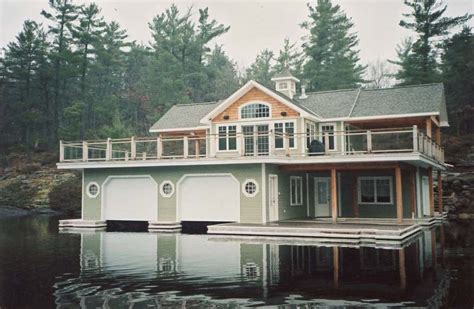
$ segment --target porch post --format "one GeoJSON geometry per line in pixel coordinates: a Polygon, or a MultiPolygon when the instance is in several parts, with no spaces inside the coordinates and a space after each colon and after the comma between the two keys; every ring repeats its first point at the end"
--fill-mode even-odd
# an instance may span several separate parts
{"type": "Polygon", "coordinates": [[[434,197],[433,178],[433,172],[431,167],[429,167],[428,170],[429,189],[430,195],[429,193],[430,211],[430,216],[434,216],[434,197]]]}
{"type": "Polygon", "coordinates": [[[332,219],[334,224],[335,222],[336,224],[338,215],[337,210],[337,203],[338,205],[337,196],[337,180],[336,169],[334,168],[332,169],[331,170],[331,199],[332,219]]]}
{"type": "Polygon", "coordinates": [[[352,182],[352,191],[353,207],[354,217],[358,218],[360,215],[358,200],[358,194],[357,187],[358,185],[357,180],[357,176],[354,171],[352,182]]]}
{"type": "Polygon", "coordinates": [[[401,249],[399,249],[399,268],[400,284],[400,288],[404,290],[406,287],[406,274],[405,255],[405,249],[403,248],[401,249]]]}
{"type": "Polygon", "coordinates": [[[432,136],[432,122],[431,117],[427,117],[429,118],[426,118],[426,134],[430,139],[432,136]]]}
{"type": "Polygon", "coordinates": [[[338,246],[334,246],[333,249],[333,277],[334,287],[338,288],[339,286],[339,248],[338,246]]]}
{"type": "Polygon", "coordinates": [[[200,141],[198,136],[194,141],[195,141],[195,154],[196,158],[199,158],[200,154],[200,141]]]}
{"type": "Polygon", "coordinates": [[[443,205],[443,195],[442,180],[441,171],[437,171],[438,192],[438,211],[439,213],[443,213],[444,208],[443,205]]]}
{"type": "Polygon", "coordinates": [[[397,222],[402,224],[403,220],[403,209],[402,188],[402,183],[401,170],[400,166],[396,166],[395,170],[396,190],[396,204],[397,222]]]}

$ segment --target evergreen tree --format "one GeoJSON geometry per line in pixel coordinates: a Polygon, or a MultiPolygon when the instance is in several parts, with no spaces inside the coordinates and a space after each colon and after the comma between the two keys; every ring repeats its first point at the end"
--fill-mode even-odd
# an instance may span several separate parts
{"type": "Polygon", "coordinates": [[[309,21],[303,23],[302,27],[309,31],[309,38],[303,45],[304,50],[307,61],[304,66],[304,77],[308,82],[308,88],[312,91],[337,89],[355,87],[363,81],[362,77],[365,67],[358,64],[359,59],[357,47],[358,41],[356,34],[352,33],[353,24],[341,9],[339,5],[333,5],[330,0],[318,0],[315,7],[308,5],[310,12],[309,17],[309,21]]]}
{"type": "Polygon", "coordinates": [[[257,55],[256,59],[246,71],[245,80],[254,80],[268,87],[273,88],[273,84],[271,80],[274,74],[273,67],[274,53],[267,49],[265,49],[257,55]]]}
{"type": "Polygon", "coordinates": [[[442,72],[442,79],[445,84],[447,108],[457,134],[474,132],[474,60],[474,35],[470,27],[464,27],[461,31],[445,41],[443,45],[442,62],[441,66],[442,72]]]}
{"type": "Polygon", "coordinates": [[[438,48],[438,41],[440,37],[446,36],[451,28],[461,25],[470,19],[471,15],[467,14],[457,17],[447,17],[443,16],[447,8],[441,0],[405,0],[404,3],[411,9],[410,13],[402,14],[406,19],[400,21],[399,25],[416,33],[416,39],[411,46],[411,50],[404,55],[405,59],[401,59],[395,62],[401,66],[401,71],[395,76],[404,84],[430,83],[439,80],[439,71],[437,66],[438,48]]]}
{"type": "Polygon", "coordinates": [[[303,60],[304,60],[302,52],[298,51],[296,47],[296,43],[291,44],[288,38],[285,38],[283,48],[279,52],[278,57],[276,57],[276,63],[273,68],[273,72],[277,73],[281,72],[286,69],[289,69],[296,78],[302,78],[302,72],[303,60]]]}
{"type": "Polygon", "coordinates": [[[207,57],[207,64],[206,68],[208,73],[207,94],[205,98],[206,101],[214,101],[223,99],[229,96],[238,89],[240,85],[235,63],[226,55],[221,46],[216,45],[212,51],[207,57]]]}

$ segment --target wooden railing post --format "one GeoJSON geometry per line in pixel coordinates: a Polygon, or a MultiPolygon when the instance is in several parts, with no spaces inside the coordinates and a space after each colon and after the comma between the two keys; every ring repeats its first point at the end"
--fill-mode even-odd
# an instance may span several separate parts
{"type": "Polygon", "coordinates": [[[108,161],[112,159],[112,147],[111,138],[107,138],[106,147],[106,161],[108,161]]]}
{"type": "Polygon", "coordinates": [[[324,140],[325,154],[329,154],[329,134],[330,133],[326,132],[324,134],[324,140]]]}
{"type": "Polygon", "coordinates": [[[290,156],[290,152],[289,137],[288,133],[285,132],[283,136],[284,136],[284,141],[285,155],[289,157],[290,156]]]}
{"type": "Polygon", "coordinates": [[[185,136],[183,138],[183,156],[184,158],[188,158],[189,148],[189,143],[188,138],[189,137],[185,136]]]}
{"type": "Polygon", "coordinates": [[[198,158],[199,158],[200,154],[200,141],[199,137],[194,140],[195,142],[195,157],[198,158]]]}
{"type": "Polygon", "coordinates": [[[82,144],[82,161],[87,162],[88,160],[88,145],[87,141],[83,141],[82,144]]]}
{"type": "Polygon", "coordinates": [[[240,156],[244,156],[245,152],[245,145],[244,141],[245,139],[243,133],[239,133],[241,134],[238,134],[238,142],[239,154],[240,156]]]}
{"type": "Polygon", "coordinates": [[[136,143],[135,138],[136,137],[132,136],[130,141],[131,145],[131,160],[135,160],[136,158],[136,143]]]}
{"type": "Polygon", "coordinates": [[[157,152],[157,159],[161,159],[163,151],[162,139],[159,135],[157,138],[157,144],[156,148],[157,152]]]}
{"type": "Polygon", "coordinates": [[[62,140],[60,140],[59,155],[59,161],[62,162],[64,161],[64,144],[62,140]]]}
{"type": "Polygon", "coordinates": [[[269,155],[275,155],[275,136],[274,131],[270,131],[269,134],[269,155]]]}
{"type": "Polygon", "coordinates": [[[370,153],[372,152],[372,135],[370,130],[367,130],[366,134],[367,136],[367,152],[370,153]]]}
{"type": "Polygon", "coordinates": [[[417,125],[413,125],[413,150],[414,152],[418,152],[419,151],[418,146],[418,130],[417,125]]]}
{"type": "Polygon", "coordinates": [[[142,160],[146,160],[147,156],[147,153],[146,152],[142,152],[142,160]]]}
{"type": "Polygon", "coordinates": [[[125,161],[129,161],[129,152],[127,151],[125,151],[125,161]]]}

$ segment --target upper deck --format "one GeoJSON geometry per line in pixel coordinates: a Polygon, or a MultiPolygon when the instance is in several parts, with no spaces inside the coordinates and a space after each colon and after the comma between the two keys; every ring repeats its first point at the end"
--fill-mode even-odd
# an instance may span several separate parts
{"type": "Polygon", "coordinates": [[[318,136],[312,136],[308,133],[281,133],[273,131],[229,132],[214,134],[176,136],[140,137],[73,142],[60,141],[60,157],[59,168],[81,168],[147,166],[158,166],[247,163],[275,163],[282,164],[381,162],[388,161],[403,161],[423,165],[430,165],[440,169],[444,169],[444,148],[414,126],[407,128],[327,132],[318,136]],[[314,140],[321,141],[320,147],[307,148],[314,140]]]}

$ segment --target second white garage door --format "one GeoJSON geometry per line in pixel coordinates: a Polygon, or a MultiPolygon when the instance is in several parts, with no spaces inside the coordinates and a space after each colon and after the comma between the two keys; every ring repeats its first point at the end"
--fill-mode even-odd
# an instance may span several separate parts
{"type": "Polygon", "coordinates": [[[178,185],[178,215],[181,221],[209,221],[232,222],[238,222],[240,218],[240,186],[238,181],[230,175],[208,175],[204,176],[186,176],[178,185]]]}

